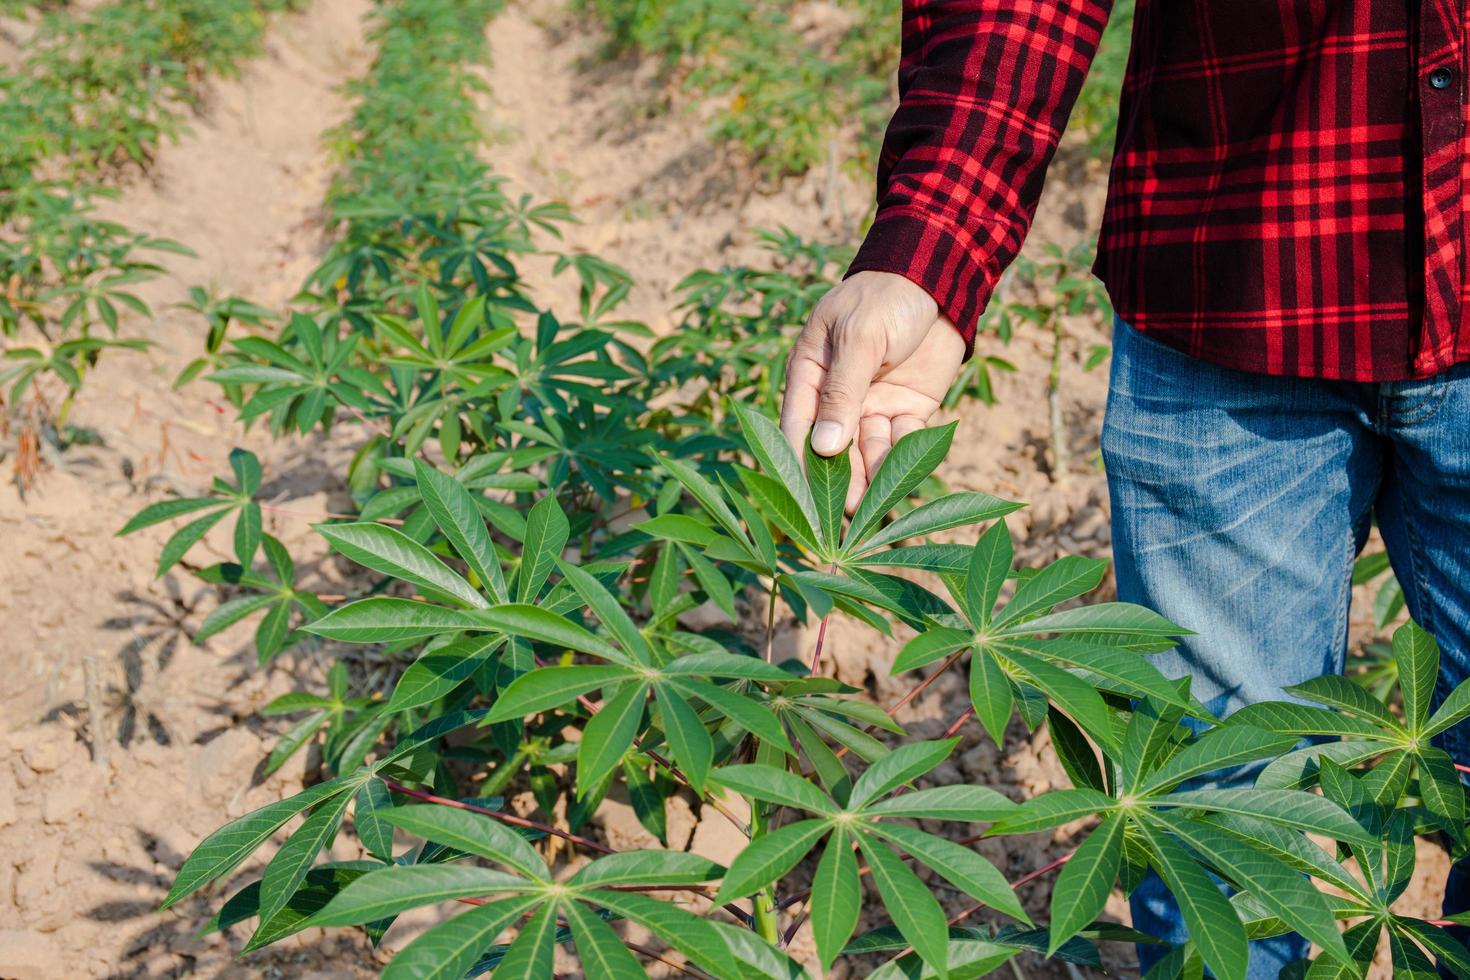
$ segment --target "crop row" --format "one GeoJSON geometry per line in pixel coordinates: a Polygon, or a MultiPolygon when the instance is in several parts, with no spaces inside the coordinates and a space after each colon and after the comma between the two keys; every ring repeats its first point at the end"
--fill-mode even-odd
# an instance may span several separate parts
{"type": "Polygon", "coordinates": [[[85,14],[66,9],[46,13],[15,69],[0,72],[0,129],[7,137],[0,149],[0,333],[8,366],[0,367],[0,383],[11,412],[22,415],[18,476],[23,486],[34,474],[37,444],[43,430],[61,440],[69,407],[87,371],[105,349],[142,349],[145,339],[117,339],[122,313],[150,314],[134,287],[162,271],[153,257],[160,252],[188,252],[180,243],[147,235],[96,216],[97,203],[112,194],[95,180],[128,164],[148,165],[160,141],[178,136],[204,75],[228,73],[259,48],[267,13],[288,6],[283,0],[129,0],[105,4],[85,14]]]}
{"type": "Polygon", "coordinates": [[[223,329],[200,374],[278,436],[350,425],[361,446],[344,478],[359,512],[351,519],[321,514],[320,537],[360,570],[345,596],[319,596],[285,546],[262,529],[259,461],[240,450],[210,496],[157,502],[123,531],[188,517],[164,547],[160,575],[230,516],[235,558],[197,572],[227,596],[203,622],[197,641],[257,615],[256,646],[264,660],[299,642],[323,643],[339,657],[326,691],[295,691],[266,709],[293,720],[268,765],[316,741],[324,781],[226,824],[191,852],[166,899],[171,906],[232,874],[279,830],[301,817],[257,879],[235,886],[211,927],[255,922],[247,951],[312,927],[362,926],[375,943],[402,911],[446,901],[467,907],[398,951],[388,977],[552,976],[556,946],[571,943],[587,972],[641,978],[648,962],[719,979],[805,976],[786,948],[807,927],[824,967],[844,955],[876,977],[982,975],[1027,950],[1098,966],[1097,941],[1149,939],[1097,919],[1115,884],[1129,891],[1152,869],[1181,900],[1190,936],[1155,974],[1244,977],[1247,938],[1299,931],[1321,949],[1313,969],[1360,976],[1384,933],[1404,969],[1470,967],[1470,954],[1442,927],[1394,911],[1412,873],[1415,834],[1441,833],[1465,851],[1465,795],[1453,765],[1428,739],[1470,716],[1470,686],[1429,711],[1439,652],[1427,633],[1404,626],[1390,654],[1404,681],[1401,718],[1342,678],[1324,677],[1293,690],[1303,702],[1257,705],[1222,722],[1147,660],[1181,631],[1149,611],[1118,603],[1075,604],[1102,582],[1105,562],[1071,555],[1038,569],[1017,568],[1005,516],[1019,505],[966,490],[910,502],[948,452],[953,425],[910,434],[894,447],[853,516],[843,515],[847,458],[798,457],[759,407],[773,396],[773,336],[810,301],[839,254],[773,235],[784,273],[704,272],[686,281],[687,314],[710,335],[686,342],[647,339],[615,317],[628,274],[590,256],[560,256],[583,290],[573,317],[539,306],[515,265],[567,216],[561,209],[507,196],[479,156],[474,71],[491,5],[399,0],[375,10],[378,57],[351,122],[336,134],[347,160],[329,203],[342,234],[275,335],[223,329]],[[942,768],[968,726],[999,743],[1016,723],[1047,730],[1073,786],[1016,802],[985,786],[954,784],[942,768]],[[728,820],[749,842],[727,867],[675,848],[616,852],[589,828],[615,788],[653,837],[670,844],[669,801],[679,796],[707,820],[728,820]],[[972,847],[978,835],[1030,835],[1093,817],[1097,825],[1070,857],[1026,877],[1056,872],[1048,925],[1036,926],[1005,875],[972,847]],[[913,684],[887,709],[823,674],[831,616],[913,633],[891,668],[913,684]],[[933,738],[915,738],[897,719],[900,709],[946,673],[966,672],[969,699],[933,738]],[[810,661],[777,660],[773,636],[784,617],[821,624],[810,661]],[[1244,763],[1263,766],[1255,785],[1215,790],[1186,788],[1244,763]],[[856,937],[865,879],[892,923],[856,937]],[[390,668],[387,688],[366,688],[344,665],[355,657],[390,668]],[[320,860],[350,819],[362,859],[320,860]],[[946,910],[918,867],[968,904],[946,910]],[[999,931],[964,922],[980,911],[1011,920],[999,931]],[[620,922],[651,932],[659,947],[614,931],[620,922]],[[528,790],[538,808],[511,813],[506,800],[528,790]]]}

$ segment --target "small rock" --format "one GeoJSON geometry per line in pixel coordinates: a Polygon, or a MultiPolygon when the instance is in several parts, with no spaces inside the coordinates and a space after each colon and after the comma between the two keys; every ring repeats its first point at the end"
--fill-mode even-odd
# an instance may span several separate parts
{"type": "Polygon", "coordinates": [[[31,770],[38,773],[44,773],[56,770],[68,761],[72,740],[52,737],[47,737],[26,747],[22,754],[24,760],[31,770]]]}
{"type": "Polygon", "coordinates": [[[0,975],[11,980],[42,980],[55,975],[55,969],[59,960],[59,954],[54,941],[50,936],[32,930],[0,929],[0,975]]]}
{"type": "Polygon", "coordinates": [[[42,815],[43,822],[50,825],[58,825],[67,823],[81,816],[90,798],[92,787],[87,784],[78,782],[62,783],[47,791],[43,796],[42,815]]]}

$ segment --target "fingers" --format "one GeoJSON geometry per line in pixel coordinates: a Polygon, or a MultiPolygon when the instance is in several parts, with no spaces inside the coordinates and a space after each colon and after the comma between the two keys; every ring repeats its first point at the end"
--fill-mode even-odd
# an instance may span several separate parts
{"type": "Polygon", "coordinates": [[[874,378],[882,367],[882,334],[874,330],[852,329],[850,324],[843,324],[844,329],[830,331],[828,337],[831,353],[826,373],[819,390],[815,425],[812,430],[812,449],[821,455],[830,456],[846,448],[856,436],[864,402],[874,378]]]}
{"type": "Polygon", "coordinates": [[[853,514],[861,500],[867,486],[867,481],[864,471],[864,465],[857,442],[855,440],[848,448],[850,468],[850,477],[844,505],[845,512],[849,515],[853,514]]]}
{"type": "Polygon", "coordinates": [[[821,385],[826,373],[828,323],[819,311],[815,312],[793,347],[787,366],[785,388],[781,409],[780,428],[800,459],[804,458],[806,439],[816,418],[821,385]]]}
{"type": "Polygon", "coordinates": [[[855,488],[850,485],[847,505],[849,513],[854,510],[892,444],[891,423],[888,417],[880,415],[865,415],[860,422],[857,444],[862,458],[854,463],[854,481],[861,484],[855,488]]]}
{"type": "Polygon", "coordinates": [[[924,428],[928,422],[928,418],[922,418],[912,415],[901,415],[893,418],[891,422],[891,435],[889,447],[895,442],[907,435],[924,428]]]}

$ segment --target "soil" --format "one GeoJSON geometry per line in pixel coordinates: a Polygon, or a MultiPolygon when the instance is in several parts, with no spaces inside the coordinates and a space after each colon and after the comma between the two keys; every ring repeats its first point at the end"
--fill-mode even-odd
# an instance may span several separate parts
{"type": "MultiPolygon", "coordinates": [[[[262,761],[282,726],[255,713],[275,695],[320,681],[337,652],[317,647],[257,668],[246,624],[197,647],[189,638],[215,599],[183,569],[155,579],[152,569],[167,527],[119,540],[113,533],[147,502],[204,491],[236,444],[260,453],[267,475],[267,524],[317,576],[337,579],[307,523],[347,504],[338,475],[352,452],[351,435],[279,442],[241,430],[204,384],[172,390],[173,377],[203,348],[198,318],[171,308],[197,283],[283,308],[326,244],[319,207],[334,166],[319,137],[349,111],[338,85],[366,68],[372,53],[361,32],[370,0],[315,0],[306,11],[273,22],[265,51],[234,80],[213,84],[188,136],[162,149],[148,177],[131,181],[108,212],[128,225],[186,242],[198,258],[166,257],[169,274],[144,289],[156,316],[132,328],[157,344],[148,354],[107,357],[89,380],[71,420],[93,439],[52,458],[39,484],[24,496],[8,482],[0,493],[5,560],[0,566],[1,651],[9,673],[0,690],[0,744],[8,744],[0,785],[0,977],[367,976],[432,917],[407,917],[376,951],[347,931],[313,931],[237,961],[241,934],[194,936],[225,894],[217,888],[162,914],[155,910],[185,854],[219,823],[298,789],[309,759],[261,780],[262,761]]],[[[674,326],[675,283],[693,269],[762,260],[754,229],[784,226],[820,241],[854,241],[870,208],[871,176],[831,166],[771,187],[754,182],[736,154],[705,137],[704,106],[662,81],[649,63],[600,59],[597,31],[553,1],[512,4],[492,22],[484,113],[495,136],[485,153],[514,190],[568,202],[582,222],[567,229],[562,249],[591,251],[631,270],[637,283],[623,312],[662,331],[674,326]]],[[[1109,554],[1106,485],[1094,461],[1106,390],[1105,371],[1082,369],[1091,346],[1108,341],[1104,324],[1080,317],[1068,322],[1063,413],[1074,467],[1052,473],[1045,389],[1049,339],[1022,334],[1001,353],[1020,370],[997,378],[998,405],[962,404],[957,443],[940,474],[952,489],[982,490],[1030,504],[1011,520],[1020,561],[1035,565],[1064,553],[1109,554]]],[[[1044,736],[1015,723],[999,750],[973,725],[935,780],[982,782],[1020,799],[1067,783],[1044,736]]],[[[1078,146],[1064,146],[1027,248],[1080,242],[1099,219],[1104,173],[1078,146]]],[[[904,692],[887,671],[901,642],[834,620],[824,658],[838,676],[888,705],[904,692]]],[[[978,848],[1012,878],[1038,868],[1072,848],[1085,823],[1047,835],[981,843],[978,848]]],[[[943,678],[897,716],[914,736],[937,737],[968,703],[958,676],[943,678]]],[[[736,843],[720,818],[678,812],[673,835],[701,853],[728,860],[736,843]]],[[[1429,846],[1405,909],[1435,913],[1446,861],[1429,846]]],[[[576,283],[553,275],[549,258],[526,262],[537,295],[572,314],[576,283]]],[[[650,844],[627,805],[609,803],[601,830],[613,844],[650,844]]],[[[809,658],[816,632],[787,623],[778,637],[782,652],[809,658]]],[[[1016,962],[1025,977],[1073,976],[1064,966],[1025,956],[1016,962]]],[[[1043,920],[1051,886],[1045,876],[1024,891],[1028,908],[1043,920]]],[[[1129,947],[1103,949],[1111,973],[1135,971],[1129,947]]],[[[227,557],[228,540],[209,537],[200,564],[227,557]]],[[[1373,636],[1365,612],[1354,620],[1355,645],[1373,636]]],[[[940,882],[935,887],[951,912],[966,904],[940,882]]],[[[811,959],[809,934],[801,931],[792,951],[811,959]]],[[[1126,922],[1126,905],[1115,895],[1108,914],[1126,922]]]]}

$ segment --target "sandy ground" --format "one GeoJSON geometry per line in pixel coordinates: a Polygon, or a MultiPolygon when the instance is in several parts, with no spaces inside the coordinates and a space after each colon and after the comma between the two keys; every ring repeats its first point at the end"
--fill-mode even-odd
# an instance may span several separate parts
{"type": "MultiPolygon", "coordinates": [[[[70,450],[24,499],[8,483],[0,493],[0,524],[5,536],[0,588],[7,679],[0,687],[0,737],[9,743],[0,789],[0,977],[335,976],[370,975],[381,956],[346,932],[310,933],[235,963],[240,936],[192,937],[223,896],[218,888],[163,915],[154,911],[185,853],[220,822],[288,793],[302,782],[302,759],[264,782],[255,777],[279,727],[254,714],[270,697],[319,678],[330,659],[323,650],[284,657],[266,671],[256,668],[246,627],[196,648],[188,638],[214,598],[184,571],[155,580],[151,570],[166,529],[118,540],[111,534],[152,499],[202,491],[236,444],[261,452],[272,502],[302,514],[339,509],[345,496],[335,481],[353,447],[342,438],[272,443],[260,433],[244,436],[203,385],[172,392],[171,379],[202,348],[200,323],[168,307],[198,283],[282,307],[321,252],[320,201],[332,168],[318,137],[348,111],[335,86],[363,69],[371,55],[360,34],[368,0],[317,0],[306,13],[277,22],[263,56],[236,81],[215,85],[189,137],[163,150],[151,175],[128,186],[112,213],[130,225],[185,241],[200,257],[168,260],[171,276],[150,285],[152,353],[104,360],[73,415],[101,444],[70,450]]],[[[514,4],[491,24],[486,116],[495,137],[485,152],[516,189],[569,202],[580,219],[562,247],[594,252],[631,270],[637,282],[624,313],[662,330],[673,326],[674,284],[693,268],[759,260],[753,229],[785,225],[812,239],[851,241],[870,205],[871,178],[829,167],[774,188],[754,186],[731,154],[706,140],[699,105],[661,85],[648,65],[597,60],[597,38],[556,3],[514,4]]],[[[999,406],[963,405],[957,445],[940,473],[953,489],[980,489],[1031,504],[1012,521],[1021,562],[1040,563],[1067,551],[1105,556],[1109,545],[1105,481],[1093,465],[1105,396],[1106,372],[1081,369],[1089,347],[1107,340],[1102,323],[1069,322],[1064,410],[1075,470],[1055,481],[1047,462],[1046,339],[1022,335],[1004,352],[1021,370],[998,379],[999,406]]],[[[936,779],[984,782],[1019,798],[1067,784],[1045,740],[1015,723],[1002,751],[972,727],[936,779]]],[[[1102,173],[1078,151],[1063,149],[1029,246],[1075,244],[1099,219],[1102,173]]],[[[899,644],[837,620],[827,641],[836,673],[888,705],[905,691],[887,672],[899,644]]],[[[982,843],[981,851],[1012,877],[1032,870],[1074,847],[1081,824],[1050,835],[982,843]]],[[[938,736],[967,703],[962,679],[944,677],[898,717],[918,737],[938,736]]],[[[681,813],[673,822],[695,850],[727,858],[732,841],[719,824],[681,813]]],[[[550,276],[550,260],[531,260],[526,269],[540,294],[571,315],[576,285],[550,276]]],[[[266,524],[299,554],[321,556],[300,516],[274,510],[266,524]]],[[[1432,910],[1444,860],[1430,847],[1407,907],[1432,910]]],[[[613,803],[602,831],[616,845],[649,844],[627,807],[613,803]]],[[[787,653],[809,657],[815,632],[786,626],[779,640],[787,653]]],[[[1028,956],[1018,962],[1026,977],[1069,976],[1064,968],[1028,956]]],[[[1050,885],[1043,878],[1027,890],[1027,906],[1044,920],[1050,885]]],[[[1132,950],[1111,946],[1103,954],[1114,973],[1131,972],[1132,950]]],[[[412,935],[412,921],[389,935],[386,952],[412,935]]],[[[964,901],[936,884],[954,911],[964,901]]],[[[331,564],[309,564],[314,573],[331,577],[331,564]]],[[[810,954],[804,930],[793,950],[810,954]]],[[[1109,912],[1127,914],[1116,895],[1109,912]]]]}

